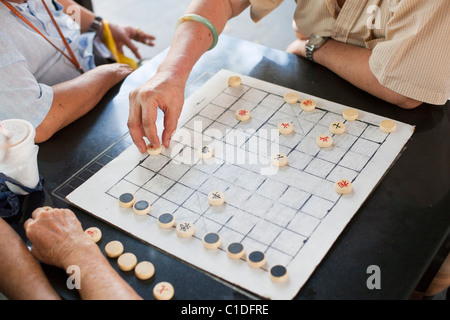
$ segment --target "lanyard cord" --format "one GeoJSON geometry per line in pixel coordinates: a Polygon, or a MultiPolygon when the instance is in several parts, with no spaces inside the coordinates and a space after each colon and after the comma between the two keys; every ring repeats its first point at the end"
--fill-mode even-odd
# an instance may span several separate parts
{"type": "Polygon", "coordinates": [[[28,20],[13,6],[5,0],[0,0],[3,4],[9,8],[12,12],[22,20],[30,27],[40,35],[48,42],[74,65],[80,73],[84,73],[75,56],[71,48],[54,18],[46,3],[42,0],[42,2],[45,8],[57,30],[65,46],[69,53],[70,57],[64,52],[54,44],[40,31],[28,20]]]}

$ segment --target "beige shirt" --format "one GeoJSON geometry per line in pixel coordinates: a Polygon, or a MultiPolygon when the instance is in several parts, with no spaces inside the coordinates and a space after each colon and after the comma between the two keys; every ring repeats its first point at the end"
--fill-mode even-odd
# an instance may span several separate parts
{"type": "MultiPolygon", "coordinates": [[[[294,28],[299,38],[308,38],[313,34],[331,37],[335,40],[371,49],[372,53],[369,63],[372,72],[382,85],[405,96],[427,103],[440,105],[445,104],[450,96],[450,0],[347,0],[339,12],[336,0],[297,0],[297,7],[294,14],[294,28]]],[[[260,20],[284,1],[282,0],[249,0],[251,7],[251,16],[254,21],[260,20]]]]}

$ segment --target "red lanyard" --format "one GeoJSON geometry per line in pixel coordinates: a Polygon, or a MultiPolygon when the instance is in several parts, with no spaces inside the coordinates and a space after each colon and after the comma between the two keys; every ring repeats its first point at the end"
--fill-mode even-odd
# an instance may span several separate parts
{"type": "Polygon", "coordinates": [[[54,44],[41,32],[28,20],[13,6],[5,0],[0,0],[6,6],[17,16],[22,20],[30,27],[40,35],[48,42],[57,50],[61,53],[70,61],[71,61],[74,66],[82,73],[84,72],[81,67],[74,54],[71,48],[54,18],[46,3],[42,0],[43,4],[58,32],[70,56],[70,57],[54,44]]]}

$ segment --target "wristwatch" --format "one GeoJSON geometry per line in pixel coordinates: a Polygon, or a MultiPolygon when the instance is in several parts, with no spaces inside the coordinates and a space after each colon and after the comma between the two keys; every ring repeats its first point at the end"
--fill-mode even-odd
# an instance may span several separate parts
{"type": "Polygon", "coordinates": [[[324,45],[329,39],[329,37],[324,37],[313,34],[310,38],[306,43],[305,47],[306,51],[306,55],[307,57],[310,61],[314,61],[313,56],[314,51],[318,49],[324,45]]]}
{"type": "Polygon", "coordinates": [[[98,32],[101,30],[103,22],[102,18],[98,16],[96,16],[92,22],[92,24],[90,26],[89,31],[93,31],[98,32]]]}

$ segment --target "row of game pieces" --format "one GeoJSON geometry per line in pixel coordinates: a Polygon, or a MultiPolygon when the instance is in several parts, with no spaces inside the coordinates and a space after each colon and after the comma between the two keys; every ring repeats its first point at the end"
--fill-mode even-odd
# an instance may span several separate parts
{"type": "MultiPolygon", "coordinates": [[[[130,252],[124,252],[124,246],[119,240],[112,240],[105,245],[104,249],[107,256],[112,259],[117,258],[117,264],[120,270],[126,272],[134,271],[134,273],[139,280],[147,280],[153,277],[155,273],[155,267],[150,261],[144,261],[138,262],[136,255],[130,252]]],[[[174,288],[171,283],[164,281],[156,284],[153,289],[153,294],[156,300],[169,300],[173,298],[174,294],[174,288]]],[[[100,229],[96,227],[90,227],[85,230],[85,233],[93,242],[98,243],[102,237],[102,233],[100,229]]]]}
{"type": "MultiPolygon", "coordinates": [[[[157,218],[158,227],[166,229],[175,227],[178,236],[185,238],[192,237],[195,233],[195,227],[193,223],[186,221],[176,223],[173,213],[162,213],[157,218]]],[[[124,208],[133,208],[134,213],[141,215],[149,214],[150,209],[150,204],[145,200],[136,201],[134,195],[130,193],[124,193],[119,198],[119,205],[124,208]]],[[[204,247],[211,250],[220,248],[222,244],[221,238],[219,234],[214,232],[210,232],[203,235],[202,242],[204,247]]],[[[254,251],[247,255],[247,261],[249,265],[254,268],[263,268],[266,264],[266,257],[264,253],[260,251],[254,251]]],[[[244,247],[241,243],[235,242],[228,245],[226,249],[228,256],[232,259],[242,259],[246,256],[244,247]]],[[[277,265],[270,268],[269,273],[270,278],[275,282],[283,282],[287,280],[288,276],[287,269],[283,266],[277,265]]],[[[221,191],[213,191],[208,194],[208,200],[211,205],[216,206],[222,205],[225,201],[225,194],[221,191]]]]}

